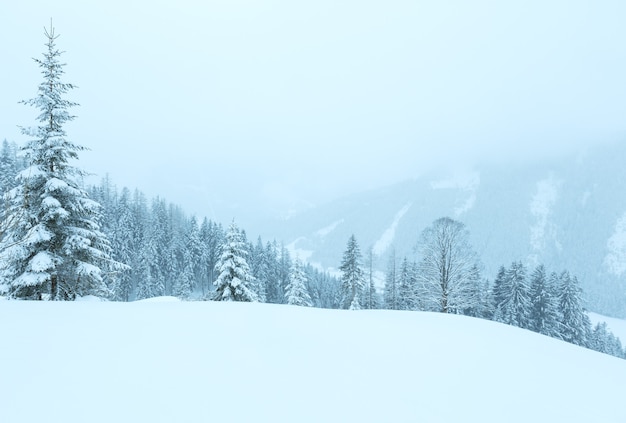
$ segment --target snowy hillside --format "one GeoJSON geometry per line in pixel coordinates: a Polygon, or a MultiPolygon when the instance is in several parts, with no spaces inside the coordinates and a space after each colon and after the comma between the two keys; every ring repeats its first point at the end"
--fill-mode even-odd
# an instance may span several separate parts
{"type": "Polygon", "coordinates": [[[371,247],[378,257],[374,266],[383,272],[387,265],[389,252],[394,248],[397,256],[413,256],[420,233],[437,218],[447,216],[462,221],[469,229],[474,247],[484,263],[484,276],[493,279],[499,267],[520,259],[531,268],[542,262],[550,271],[568,270],[578,277],[588,297],[588,307],[595,311],[626,317],[626,198],[622,194],[626,171],[622,158],[626,156],[626,145],[609,145],[575,156],[565,157],[532,165],[522,163],[486,164],[464,173],[450,174],[429,174],[415,180],[350,196],[306,211],[286,221],[246,225],[251,233],[259,232],[265,237],[282,239],[291,249],[324,268],[337,267],[348,238],[354,233],[364,252],[371,247]]]}
{"type": "Polygon", "coordinates": [[[38,302],[0,301],[0,319],[2,376],[0,380],[0,421],[14,423],[37,422],[198,422],[221,421],[272,422],[503,422],[624,422],[623,388],[626,377],[626,361],[581,348],[512,327],[465,317],[430,313],[377,311],[334,311],[262,304],[157,301],[132,303],[88,302],[38,302]]]}

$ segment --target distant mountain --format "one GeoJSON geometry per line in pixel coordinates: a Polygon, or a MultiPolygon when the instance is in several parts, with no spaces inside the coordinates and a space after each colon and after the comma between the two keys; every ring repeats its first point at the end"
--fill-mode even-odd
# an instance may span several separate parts
{"type": "Polygon", "coordinates": [[[433,174],[380,189],[356,194],[313,208],[285,220],[266,221],[250,230],[272,238],[282,239],[304,259],[325,268],[337,268],[349,236],[354,233],[364,251],[372,247],[377,256],[375,267],[382,272],[386,267],[390,250],[395,249],[397,257],[415,257],[414,247],[422,230],[439,217],[449,216],[465,223],[470,231],[473,245],[482,258],[485,277],[493,279],[500,265],[508,266],[513,260],[522,260],[530,267],[542,262],[551,271],[568,270],[579,278],[587,296],[589,309],[622,317],[626,315],[626,145],[617,144],[595,148],[574,156],[529,165],[522,163],[478,166],[475,170],[454,175],[433,174]]]}

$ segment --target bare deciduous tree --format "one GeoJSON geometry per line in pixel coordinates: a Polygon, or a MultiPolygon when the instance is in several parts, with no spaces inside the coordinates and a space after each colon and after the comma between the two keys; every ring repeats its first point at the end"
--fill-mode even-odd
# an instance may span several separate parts
{"type": "Polygon", "coordinates": [[[418,274],[421,284],[423,300],[428,309],[445,313],[458,313],[474,304],[475,299],[470,286],[472,269],[477,263],[477,257],[469,242],[469,233],[464,224],[447,217],[435,220],[433,224],[422,232],[420,243],[418,247],[420,261],[418,274]]]}

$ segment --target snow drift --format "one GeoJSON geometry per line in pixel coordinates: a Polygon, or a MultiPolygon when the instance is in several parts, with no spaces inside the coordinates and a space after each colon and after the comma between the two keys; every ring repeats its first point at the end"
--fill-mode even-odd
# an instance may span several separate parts
{"type": "Polygon", "coordinates": [[[521,329],[467,317],[417,312],[367,311],[337,311],[248,303],[182,302],[41,302],[1,301],[0,306],[0,361],[4,367],[0,379],[0,420],[4,422],[204,422],[215,421],[278,422],[528,422],[533,421],[624,422],[623,385],[626,380],[626,361],[567,344],[521,329]]]}

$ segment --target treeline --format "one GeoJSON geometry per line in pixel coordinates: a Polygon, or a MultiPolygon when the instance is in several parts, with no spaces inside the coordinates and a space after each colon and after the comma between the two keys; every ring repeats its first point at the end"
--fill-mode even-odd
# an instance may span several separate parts
{"type": "MultiPolygon", "coordinates": [[[[110,240],[113,259],[130,266],[130,270],[107,275],[107,284],[111,291],[112,299],[119,301],[128,301],[166,295],[172,295],[184,299],[211,299],[215,290],[214,283],[220,275],[216,267],[227,240],[227,233],[222,224],[205,218],[199,221],[193,216],[189,217],[181,208],[159,197],[148,200],[140,190],[118,189],[106,177],[99,185],[88,188],[90,196],[102,205],[101,229],[110,240]]],[[[253,242],[248,239],[245,231],[238,231],[253,280],[251,287],[259,301],[278,304],[287,303],[286,293],[292,268],[295,261],[285,246],[274,240],[265,242],[259,237],[253,242]]],[[[301,270],[305,273],[307,288],[313,305],[322,308],[337,308],[339,283],[336,278],[309,265],[303,265],[301,270]]]]}
{"type": "Polygon", "coordinates": [[[343,273],[342,286],[343,308],[375,308],[380,304],[384,309],[430,311],[459,314],[492,320],[526,329],[581,346],[626,359],[626,353],[619,339],[608,330],[605,323],[599,323],[593,326],[583,305],[582,292],[578,280],[567,271],[548,273],[543,265],[538,265],[531,273],[522,262],[514,262],[506,269],[503,265],[492,282],[481,275],[479,259],[469,244],[469,233],[463,224],[446,217],[437,220],[423,232],[418,244],[417,260],[410,260],[405,257],[399,261],[392,253],[385,278],[384,292],[381,299],[371,284],[371,271],[367,282],[367,273],[357,271],[362,258],[358,245],[352,236],[348,242],[342,265],[343,273]]]}

